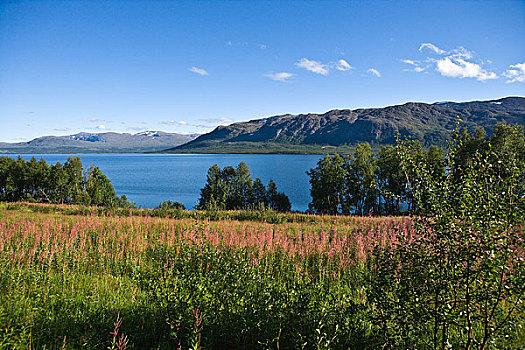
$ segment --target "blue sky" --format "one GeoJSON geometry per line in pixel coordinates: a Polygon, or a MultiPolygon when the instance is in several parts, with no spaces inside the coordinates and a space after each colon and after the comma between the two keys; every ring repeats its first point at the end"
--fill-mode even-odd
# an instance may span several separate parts
{"type": "Polygon", "coordinates": [[[186,133],[211,131],[216,125],[289,113],[322,113],[332,109],[371,107],[379,107],[411,101],[432,102],[448,100],[459,101],[493,99],[508,96],[525,96],[525,1],[452,1],[448,2],[416,1],[275,2],[207,1],[150,2],[130,1],[115,2],[79,1],[1,1],[0,6],[0,141],[16,142],[44,135],[65,135],[83,131],[97,132],[110,131],[135,133],[145,129],[186,133]]]}

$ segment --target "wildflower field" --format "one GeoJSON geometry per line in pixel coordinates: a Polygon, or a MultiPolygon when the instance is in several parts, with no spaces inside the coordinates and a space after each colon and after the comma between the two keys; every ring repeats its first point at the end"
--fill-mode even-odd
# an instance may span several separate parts
{"type": "MultiPolygon", "coordinates": [[[[414,238],[415,232],[412,220],[408,217],[290,216],[289,222],[271,224],[264,221],[210,220],[205,219],[152,217],[146,214],[124,216],[88,213],[68,215],[58,209],[50,211],[48,205],[0,206],[0,349],[250,349],[265,348],[288,349],[377,349],[386,343],[384,335],[371,316],[375,305],[367,299],[375,264],[374,252],[414,238]]],[[[519,342],[519,333],[515,333],[511,342],[519,342]]]]}

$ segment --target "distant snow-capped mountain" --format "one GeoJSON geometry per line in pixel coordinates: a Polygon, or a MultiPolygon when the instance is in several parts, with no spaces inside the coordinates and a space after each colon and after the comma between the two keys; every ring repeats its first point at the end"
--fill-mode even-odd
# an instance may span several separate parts
{"type": "Polygon", "coordinates": [[[37,138],[27,142],[11,143],[0,143],[0,153],[138,153],[162,150],[180,145],[190,141],[199,136],[198,134],[187,134],[170,133],[159,131],[145,131],[135,134],[110,132],[102,133],[93,133],[83,132],[72,135],[62,136],[45,136],[37,138]]]}

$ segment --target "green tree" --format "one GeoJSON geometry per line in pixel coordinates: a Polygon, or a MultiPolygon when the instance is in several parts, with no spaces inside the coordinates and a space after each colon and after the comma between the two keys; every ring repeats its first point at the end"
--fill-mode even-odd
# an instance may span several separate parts
{"type": "Polygon", "coordinates": [[[34,198],[40,201],[48,202],[50,201],[49,194],[48,184],[48,180],[50,173],[50,168],[46,161],[42,157],[35,165],[33,173],[34,193],[34,198]]]}
{"type": "Polygon", "coordinates": [[[287,212],[291,210],[291,204],[288,197],[283,193],[277,191],[277,187],[272,178],[267,187],[268,206],[272,209],[281,212],[287,212]]]}
{"type": "Polygon", "coordinates": [[[34,156],[27,162],[20,156],[15,160],[9,157],[0,157],[0,200],[11,201],[24,200],[57,203],[68,203],[88,205],[90,204],[129,207],[134,205],[124,198],[117,198],[109,179],[102,173],[98,167],[90,169],[90,172],[86,175],[79,157],[70,157],[63,166],[59,161],[50,167],[42,157],[38,162],[34,156]]]}
{"type": "Polygon", "coordinates": [[[456,134],[449,146],[446,172],[436,173],[413,150],[415,145],[410,141],[400,142],[398,149],[405,172],[413,171],[411,185],[420,216],[415,217],[417,231],[405,237],[399,236],[400,243],[391,248],[377,249],[377,268],[371,280],[370,301],[375,305],[374,318],[385,337],[386,344],[391,348],[471,349],[504,348],[522,348],[525,344],[517,336],[518,326],[523,323],[523,295],[525,291],[525,267],[523,259],[523,227],[525,216],[525,199],[519,192],[522,180],[523,169],[518,160],[519,148],[504,157],[491,146],[478,151],[467,161],[459,155],[464,145],[465,135],[456,134]]]}
{"type": "Polygon", "coordinates": [[[15,196],[15,186],[13,176],[13,171],[15,160],[9,157],[0,157],[0,200],[13,201],[15,196]]]}
{"type": "Polygon", "coordinates": [[[254,183],[248,166],[244,162],[240,162],[236,168],[229,166],[222,169],[215,164],[208,170],[207,181],[205,185],[201,190],[201,194],[197,208],[202,209],[214,209],[216,208],[229,210],[268,206],[279,211],[289,211],[291,207],[288,197],[282,193],[278,193],[273,179],[268,186],[267,191],[258,177],[254,183]]]}
{"type": "Polygon", "coordinates": [[[65,162],[63,167],[67,180],[68,202],[74,204],[85,204],[85,198],[82,194],[84,191],[85,182],[84,179],[84,171],[82,163],[79,157],[69,157],[67,161],[65,162]]]}
{"type": "Polygon", "coordinates": [[[319,160],[316,167],[307,172],[310,177],[311,190],[310,190],[312,201],[309,205],[310,210],[320,213],[331,214],[344,213],[348,212],[345,206],[345,181],[346,177],[345,162],[344,158],[336,154],[332,156],[327,155],[323,158],[319,160]]]}
{"type": "Polygon", "coordinates": [[[401,208],[401,203],[405,195],[405,191],[406,183],[404,174],[401,165],[401,161],[394,146],[388,145],[381,148],[377,162],[377,168],[376,173],[379,192],[381,197],[382,209],[380,212],[385,215],[400,213],[401,208]]]}
{"type": "Polygon", "coordinates": [[[425,162],[431,175],[435,179],[439,179],[442,177],[445,170],[445,166],[446,154],[444,150],[436,146],[432,145],[425,153],[425,162]]]}
{"type": "Polygon", "coordinates": [[[91,205],[104,206],[112,206],[116,204],[115,201],[116,194],[114,189],[110,181],[102,172],[99,167],[92,166],[89,171],[89,177],[86,184],[86,190],[91,200],[91,205]]]}
{"type": "Polygon", "coordinates": [[[261,207],[267,207],[268,205],[268,201],[267,192],[265,187],[261,180],[257,177],[254,181],[253,185],[253,189],[251,201],[254,206],[258,208],[261,207]]]}
{"type": "MultiPolygon", "coordinates": [[[[497,155],[500,159],[504,159],[506,162],[494,163],[494,170],[499,176],[503,177],[508,176],[508,169],[504,166],[508,162],[514,162],[519,169],[525,169],[525,142],[524,129],[522,125],[511,126],[505,123],[498,123],[495,127],[492,135],[489,140],[487,150],[497,155]]],[[[518,195],[522,197],[525,195],[525,171],[522,171],[519,177],[519,183],[517,189],[518,195]]]]}
{"type": "Polygon", "coordinates": [[[367,143],[360,143],[357,147],[352,159],[348,164],[348,169],[347,186],[349,194],[347,197],[350,205],[354,207],[357,213],[361,215],[379,211],[378,206],[378,194],[377,183],[375,175],[377,166],[375,160],[372,155],[371,146],[367,143]]]}
{"type": "Polygon", "coordinates": [[[418,203],[422,203],[417,201],[416,202],[415,193],[419,191],[420,181],[418,174],[418,165],[427,168],[425,161],[425,153],[423,148],[421,142],[417,140],[406,142],[398,139],[396,149],[400,158],[402,154],[410,154],[411,162],[406,162],[402,163],[403,167],[403,174],[405,178],[405,188],[404,195],[405,193],[404,201],[406,202],[409,212],[414,212],[418,210],[418,203]]]}
{"type": "Polygon", "coordinates": [[[473,134],[469,133],[467,128],[463,128],[458,138],[458,147],[454,155],[454,176],[459,182],[462,175],[463,169],[464,169],[471,165],[471,161],[476,153],[483,150],[487,150],[488,142],[485,130],[481,128],[477,128],[473,134]]]}
{"type": "Polygon", "coordinates": [[[36,195],[41,181],[38,175],[38,162],[34,156],[27,162],[25,162],[24,173],[25,171],[24,177],[25,175],[26,182],[24,190],[25,195],[24,198],[26,200],[36,200],[36,195]]]}
{"type": "MultiPolygon", "coordinates": [[[[184,204],[177,201],[173,201],[169,200],[161,203],[154,209],[157,210],[185,210],[185,208],[184,204]]],[[[127,201],[128,204],[129,202],[124,194],[121,198],[123,201],[127,201]]]]}
{"type": "Polygon", "coordinates": [[[61,163],[57,162],[55,165],[51,166],[48,181],[48,187],[50,195],[49,197],[53,203],[62,203],[67,202],[68,194],[67,178],[64,170],[61,163]]]}
{"type": "Polygon", "coordinates": [[[13,194],[14,196],[14,200],[17,201],[26,199],[25,193],[28,192],[29,184],[29,173],[27,169],[27,165],[25,160],[20,156],[18,156],[11,169],[14,188],[13,194]]]}
{"type": "MultiPolygon", "coordinates": [[[[227,209],[238,209],[247,208],[251,204],[250,200],[252,196],[253,186],[253,182],[250,171],[245,162],[240,162],[230,177],[226,176],[229,186],[228,197],[226,201],[226,205],[227,209]]],[[[230,174],[229,169],[227,169],[227,174],[230,174]]]]}
{"type": "Polygon", "coordinates": [[[206,185],[201,189],[200,194],[199,203],[197,207],[200,209],[207,209],[211,206],[225,206],[226,198],[228,190],[223,178],[223,173],[218,165],[214,164],[213,166],[208,169],[206,185]]]}

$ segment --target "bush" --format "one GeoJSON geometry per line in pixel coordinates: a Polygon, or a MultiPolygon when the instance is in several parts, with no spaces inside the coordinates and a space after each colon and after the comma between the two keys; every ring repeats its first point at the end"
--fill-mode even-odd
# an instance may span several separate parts
{"type": "Polygon", "coordinates": [[[411,141],[400,142],[399,149],[404,168],[415,170],[412,185],[419,214],[415,219],[418,235],[401,237],[398,244],[389,249],[377,249],[377,269],[371,280],[370,298],[375,304],[374,320],[380,324],[385,335],[385,342],[391,348],[462,348],[467,349],[516,348],[525,346],[525,339],[519,337],[520,328],[524,322],[522,297],[525,291],[525,267],[523,257],[523,227],[525,216],[525,198],[523,194],[523,166],[519,154],[506,154],[504,158],[499,150],[490,147],[476,151],[468,162],[458,162],[458,155],[464,144],[457,133],[449,147],[447,172],[438,176],[416,159],[410,151],[411,141]]]}

